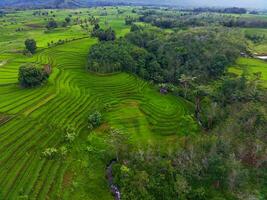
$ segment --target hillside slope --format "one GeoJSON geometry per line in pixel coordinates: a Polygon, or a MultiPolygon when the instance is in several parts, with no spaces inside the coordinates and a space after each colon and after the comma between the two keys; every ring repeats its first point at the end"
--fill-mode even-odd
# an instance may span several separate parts
{"type": "MultiPolygon", "coordinates": [[[[83,31],[79,25],[73,25],[64,29],[58,28],[46,34],[42,28],[35,28],[37,24],[41,24],[46,16],[36,16],[33,22],[32,11],[23,11],[13,15],[8,15],[3,18],[9,22],[16,20],[17,25],[26,29],[28,23],[35,24],[21,35],[14,34],[16,27],[10,23],[0,34],[0,142],[0,199],[10,200],[21,199],[34,199],[43,200],[47,199],[104,200],[112,199],[105,176],[106,165],[114,155],[110,143],[109,128],[115,128],[130,136],[129,142],[136,146],[161,145],[167,148],[173,144],[184,132],[183,121],[192,115],[192,109],[190,104],[182,99],[171,95],[162,95],[149,84],[135,76],[124,73],[113,74],[102,76],[86,72],[88,49],[98,41],[91,37],[84,38],[83,31]],[[23,89],[17,86],[18,68],[24,63],[52,64],[53,71],[47,83],[41,87],[23,89]],[[34,35],[38,45],[38,52],[32,57],[27,57],[16,52],[10,52],[9,49],[22,49],[24,41],[28,35],[34,35]],[[104,122],[101,127],[91,132],[88,128],[88,116],[96,110],[101,110],[104,122]],[[63,157],[48,158],[44,157],[44,152],[52,148],[57,151],[66,150],[63,157]],[[77,137],[73,143],[66,143],[65,137],[70,127],[74,129],[77,137]],[[47,48],[47,42],[60,40],[59,39],[69,40],[65,44],[47,48]],[[77,40],[70,41],[73,37],[77,40]],[[108,156],[102,156],[108,152],[108,156]]],[[[129,31],[130,27],[125,25],[124,18],[131,13],[131,8],[123,8],[127,10],[118,19],[116,15],[109,15],[110,25],[116,32],[118,36],[122,36],[129,31]]],[[[61,10],[56,12],[58,21],[76,10],[61,10]]],[[[87,9],[92,13],[97,13],[96,9],[87,9]]],[[[84,11],[77,16],[82,17],[84,11]]],[[[101,26],[104,26],[104,22],[100,21],[101,26]]],[[[108,13],[112,13],[111,7],[108,13]]]]}

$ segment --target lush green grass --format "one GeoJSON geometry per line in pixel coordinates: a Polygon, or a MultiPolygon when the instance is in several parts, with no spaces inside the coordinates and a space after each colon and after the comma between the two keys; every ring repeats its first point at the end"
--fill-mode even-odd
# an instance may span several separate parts
{"type": "MultiPolygon", "coordinates": [[[[113,153],[109,146],[109,136],[106,130],[111,127],[117,128],[129,136],[129,143],[136,146],[162,145],[164,151],[176,143],[178,138],[187,133],[197,124],[192,120],[188,122],[192,114],[192,105],[181,98],[170,95],[160,94],[152,85],[130,74],[122,73],[105,75],[93,74],[85,71],[88,51],[91,45],[95,44],[97,40],[90,37],[89,32],[74,24],[64,28],[60,27],[49,32],[45,31],[47,16],[32,16],[33,11],[20,11],[9,14],[0,20],[0,180],[0,191],[5,199],[74,199],[105,200],[112,199],[105,177],[105,168],[109,158],[104,157],[104,151],[112,158],[113,153]],[[29,89],[23,89],[18,86],[18,66],[28,62],[35,62],[41,64],[52,64],[54,70],[47,83],[41,87],[29,89]],[[87,116],[95,110],[102,110],[104,119],[104,123],[92,133],[87,129],[87,116]],[[42,152],[47,148],[54,147],[58,149],[64,146],[68,147],[68,153],[64,158],[46,159],[41,156],[42,152]],[[35,38],[38,45],[38,52],[32,57],[27,57],[22,54],[26,38],[35,38]],[[62,139],[69,125],[73,126],[78,136],[72,145],[68,146],[62,139]],[[60,40],[71,40],[63,45],[48,47],[47,43],[60,40]],[[88,152],[88,145],[93,145],[95,152],[88,152]],[[19,28],[23,28],[23,31],[15,32],[19,28]],[[103,111],[108,104],[110,109],[103,111]],[[87,143],[89,137],[93,144],[87,143]]],[[[63,22],[66,17],[71,14],[73,19],[77,18],[84,19],[92,15],[99,17],[102,28],[110,26],[115,30],[118,37],[123,36],[129,31],[130,27],[125,25],[124,18],[128,15],[136,15],[131,12],[132,7],[121,7],[118,9],[125,12],[119,15],[116,8],[99,8],[68,10],[47,10],[51,15],[56,15],[56,21],[63,22]],[[102,15],[107,12],[107,16],[102,15]]],[[[267,63],[256,59],[239,58],[234,66],[230,67],[229,71],[240,75],[244,70],[251,75],[256,72],[262,72],[263,85],[267,87],[267,63]]],[[[265,52],[265,43],[253,45],[254,50],[263,53],[265,52]]],[[[248,32],[266,34],[266,29],[243,29],[248,32]]]]}
{"type": "Polygon", "coordinates": [[[234,73],[238,75],[240,75],[243,73],[248,74],[251,78],[254,73],[262,72],[261,73],[261,84],[265,87],[267,87],[267,62],[258,59],[246,58],[240,58],[236,61],[236,65],[229,68],[229,72],[234,73]]]}
{"type": "MultiPolygon", "coordinates": [[[[267,87],[267,62],[258,59],[248,58],[239,58],[234,66],[229,67],[229,72],[231,72],[240,75],[243,73],[248,74],[251,78],[254,73],[261,72],[261,78],[262,82],[261,84],[265,87],[267,87]]],[[[249,42],[249,46],[253,54],[254,53],[267,55],[267,29],[263,28],[242,28],[241,31],[243,31],[245,35],[246,34],[253,35],[265,35],[265,39],[259,43],[255,43],[249,42]]],[[[245,15],[245,17],[249,18],[253,18],[257,19],[266,20],[266,15],[245,15]]]]}
{"type": "Polygon", "coordinates": [[[244,31],[245,34],[254,35],[259,35],[263,36],[263,35],[265,36],[265,40],[262,41],[262,42],[254,44],[251,41],[250,46],[251,50],[252,48],[253,53],[263,54],[267,54],[267,29],[263,28],[245,28],[241,30],[244,31]]]}
{"type": "MultiPolygon", "coordinates": [[[[100,143],[109,144],[103,139],[107,137],[105,130],[109,127],[118,128],[130,136],[129,142],[137,146],[144,145],[165,143],[170,144],[187,131],[181,125],[185,116],[191,115],[191,105],[180,98],[169,95],[162,95],[147,83],[134,76],[124,73],[103,76],[89,73],[85,71],[88,50],[91,45],[97,42],[95,39],[89,38],[80,39],[54,47],[48,48],[46,43],[52,40],[79,38],[90,35],[77,25],[64,28],[59,28],[49,33],[44,33],[44,16],[32,17],[32,11],[13,13],[2,19],[7,22],[1,24],[0,55],[0,114],[13,117],[8,122],[0,124],[0,190],[3,194],[4,199],[18,199],[19,197],[27,199],[112,199],[105,178],[105,172],[106,160],[101,157],[101,150],[108,150],[106,145],[100,143]],[[30,89],[23,89],[18,86],[17,81],[18,67],[25,62],[36,62],[42,64],[50,63],[53,67],[53,72],[47,84],[41,87],[30,89]],[[53,147],[59,148],[65,145],[62,138],[69,124],[74,127],[79,136],[71,146],[66,157],[51,160],[41,157],[41,153],[47,148],[53,147]],[[87,127],[87,117],[93,110],[102,110],[106,104],[110,104],[110,109],[103,113],[105,123],[91,135],[87,127]],[[39,47],[37,54],[32,57],[23,56],[19,51],[23,49],[23,41],[30,36],[36,39],[39,47]],[[96,148],[99,148],[99,152],[95,154],[87,153],[87,136],[98,138],[96,148]],[[26,28],[25,31],[17,33],[15,29],[22,26],[26,28]],[[33,28],[27,24],[33,24],[41,26],[33,28]]],[[[118,36],[122,36],[129,31],[129,27],[124,25],[124,16],[131,14],[131,8],[124,7],[125,13],[118,16],[114,8],[107,9],[108,17],[101,16],[101,24],[106,26],[110,25],[115,29],[118,36]]],[[[55,10],[56,20],[62,20],[71,13],[80,12],[80,10],[55,10]]],[[[97,15],[104,10],[97,7],[97,9],[81,9],[80,17],[87,17],[89,13],[97,15]]],[[[165,145],[165,151],[169,145],[165,145]]]]}

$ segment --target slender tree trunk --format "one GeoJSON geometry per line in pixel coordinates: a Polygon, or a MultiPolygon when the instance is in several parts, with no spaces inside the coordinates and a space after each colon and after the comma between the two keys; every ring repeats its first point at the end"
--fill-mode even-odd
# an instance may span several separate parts
{"type": "Polygon", "coordinates": [[[116,152],[116,157],[117,163],[119,160],[119,154],[117,150],[116,152]]]}
{"type": "Polygon", "coordinates": [[[196,96],[195,99],[195,116],[199,124],[200,123],[201,125],[200,114],[200,102],[201,100],[200,96],[196,96]]]}

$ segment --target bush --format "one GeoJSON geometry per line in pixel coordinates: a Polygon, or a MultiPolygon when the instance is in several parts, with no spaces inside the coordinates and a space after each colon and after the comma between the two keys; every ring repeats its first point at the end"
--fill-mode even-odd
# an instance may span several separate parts
{"type": "Polygon", "coordinates": [[[205,188],[201,187],[199,188],[198,188],[194,190],[191,191],[188,196],[190,197],[187,199],[194,200],[206,200],[208,199],[205,188]]]}
{"type": "Polygon", "coordinates": [[[62,157],[65,157],[67,155],[68,151],[67,147],[63,146],[62,145],[59,149],[59,152],[62,157]]]}
{"type": "Polygon", "coordinates": [[[34,54],[37,48],[36,41],[33,39],[27,39],[25,42],[25,46],[27,50],[33,54],[34,54]]]}
{"type": "Polygon", "coordinates": [[[70,143],[74,141],[77,135],[75,131],[75,128],[71,126],[69,126],[66,131],[64,138],[66,142],[70,143]]]}
{"type": "Polygon", "coordinates": [[[259,43],[263,42],[266,38],[266,36],[265,35],[251,34],[245,34],[245,37],[250,40],[254,43],[259,43]]]}
{"type": "Polygon", "coordinates": [[[133,23],[131,26],[131,30],[129,31],[133,32],[138,31],[142,31],[144,28],[141,26],[137,25],[133,23]]]}
{"type": "Polygon", "coordinates": [[[127,25],[131,25],[137,20],[133,18],[134,17],[128,16],[125,18],[125,24],[127,25]]]}
{"type": "Polygon", "coordinates": [[[47,29],[53,29],[58,27],[58,25],[56,21],[54,20],[50,20],[46,26],[47,29]]]}
{"type": "Polygon", "coordinates": [[[22,87],[33,87],[41,85],[42,83],[48,79],[49,75],[42,69],[35,67],[37,66],[31,65],[27,65],[29,66],[21,66],[19,69],[19,73],[18,77],[19,83],[22,87]]]}
{"type": "MultiPolygon", "coordinates": [[[[4,11],[0,10],[0,17],[4,17],[5,15],[4,11]]],[[[1,200],[1,195],[0,195],[0,200],[1,200]]],[[[1,194],[1,193],[0,194],[1,194]]]]}
{"type": "Polygon", "coordinates": [[[42,152],[42,156],[49,159],[54,159],[58,154],[58,150],[55,148],[47,148],[42,152]]]}
{"type": "Polygon", "coordinates": [[[71,21],[71,18],[70,17],[66,17],[65,20],[65,21],[68,25],[71,21]]]}
{"type": "Polygon", "coordinates": [[[89,127],[91,127],[95,128],[100,126],[102,120],[102,116],[100,112],[96,111],[95,112],[90,115],[89,115],[88,119],[89,123],[89,127]]]}
{"type": "Polygon", "coordinates": [[[105,30],[102,29],[97,27],[98,26],[95,26],[93,31],[91,35],[92,37],[96,37],[100,40],[98,41],[112,41],[116,39],[116,35],[114,30],[110,28],[109,28],[105,30]]]}

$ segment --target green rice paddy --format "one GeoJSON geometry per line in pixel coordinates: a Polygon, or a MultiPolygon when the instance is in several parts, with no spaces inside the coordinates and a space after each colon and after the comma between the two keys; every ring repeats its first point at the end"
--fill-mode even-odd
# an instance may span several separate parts
{"type": "MultiPolygon", "coordinates": [[[[244,73],[250,77],[253,77],[253,74],[257,73],[261,73],[261,84],[265,89],[267,86],[267,61],[262,60],[255,58],[249,58],[240,57],[236,62],[234,66],[230,66],[229,68],[229,72],[239,75],[243,74],[244,73]]],[[[243,28],[239,31],[243,31],[246,34],[252,35],[256,35],[265,36],[264,40],[258,43],[255,43],[249,42],[249,47],[252,53],[254,54],[263,55],[267,55],[267,29],[265,28],[243,28]]],[[[267,16],[263,15],[257,15],[256,18],[265,20],[267,16]]],[[[249,17],[253,18],[253,15],[249,17]]]]}
{"type": "Polygon", "coordinates": [[[251,58],[239,58],[236,62],[235,66],[233,66],[229,68],[229,72],[234,73],[238,75],[240,75],[244,73],[250,77],[251,77],[256,73],[261,73],[261,84],[263,87],[267,87],[267,62],[262,60],[251,58]]]}
{"type": "MultiPolygon", "coordinates": [[[[124,133],[130,136],[129,142],[136,146],[162,143],[173,144],[176,138],[186,134],[186,130],[181,124],[186,117],[190,117],[192,113],[192,105],[181,98],[170,95],[162,95],[150,84],[132,75],[124,73],[105,75],[99,75],[88,73],[85,69],[88,51],[91,45],[98,41],[89,37],[89,33],[77,25],[64,28],[58,28],[48,33],[44,32],[45,21],[43,16],[32,17],[33,11],[13,12],[1,19],[0,32],[0,151],[0,190],[4,200],[25,199],[73,199],[77,200],[112,199],[105,177],[106,160],[102,158],[101,151],[108,151],[105,131],[106,127],[118,128],[124,133]],[[29,89],[23,89],[18,86],[18,68],[23,64],[28,62],[52,65],[53,71],[47,83],[41,87],[29,89]],[[40,156],[44,150],[51,147],[59,149],[65,145],[62,141],[66,128],[70,125],[75,128],[78,136],[70,148],[65,158],[49,159],[40,156]],[[105,123],[98,129],[90,132],[87,127],[87,118],[90,113],[96,110],[102,110],[109,104],[109,109],[103,113],[105,123]],[[26,57],[21,52],[26,38],[35,38],[39,47],[37,53],[32,57],[26,57]],[[92,137],[95,142],[94,147],[100,151],[93,154],[86,151],[88,137],[92,137]],[[47,43],[61,39],[77,39],[61,45],[48,48],[47,43]],[[25,28],[22,32],[14,31],[19,27],[25,28]]],[[[115,8],[107,8],[108,16],[99,16],[102,25],[114,27],[118,36],[122,36],[129,31],[129,27],[124,25],[124,17],[131,14],[131,9],[124,6],[125,13],[118,16],[115,8]]],[[[84,17],[90,14],[97,16],[104,9],[95,9],[67,10],[53,10],[57,20],[62,20],[70,14],[84,17]]]]}

